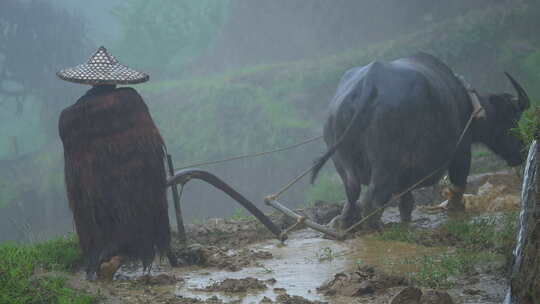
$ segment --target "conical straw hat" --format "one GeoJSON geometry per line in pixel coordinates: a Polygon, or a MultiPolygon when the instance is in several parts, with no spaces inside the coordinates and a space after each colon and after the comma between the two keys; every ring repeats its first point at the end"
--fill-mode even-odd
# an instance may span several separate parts
{"type": "Polygon", "coordinates": [[[57,76],[62,79],[70,82],[93,85],[118,84],[133,84],[145,82],[149,79],[148,75],[144,73],[136,71],[126,66],[119,63],[116,58],[109,54],[106,48],[102,46],[88,59],[87,63],[64,69],[58,72],[57,71],[57,76]]]}

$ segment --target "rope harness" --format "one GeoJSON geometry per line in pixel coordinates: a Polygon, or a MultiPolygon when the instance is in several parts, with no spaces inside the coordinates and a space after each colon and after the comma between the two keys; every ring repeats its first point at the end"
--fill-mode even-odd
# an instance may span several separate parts
{"type": "MultiPolygon", "coordinates": [[[[320,229],[319,225],[315,226],[313,225],[309,225],[309,221],[302,219],[302,221],[307,226],[313,229],[334,237],[338,239],[342,239],[346,237],[346,235],[353,231],[373,216],[382,211],[389,205],[397,200],[407,193],[411,191],[443,169],[449,164],[460,145],[474,118],[477,118],[479,113],[484,109],[481,108],[476,108],[471,114],[458,140],[454,149],[451,154],[453,156],[447,160],[444,164],[405,190],[398,194],[393,196],[389,201],[363,218],[343,232],[337,232],[327,227],[324,229],[320,229]]],[[[266,196],[264,199],[265,203],[283,212],[282,208],[286,208],[277,201],[280,195],[282,194],[290,188],[306,175],[314,169],[314,165],[294,178],[280,190],[274,194],[266,196]]],[[[297,221],[301,219],[301,215],[296,215],[297,221]]],[[[294,213],[293,211],[289,210],[289,212],[294,213]]]]}
{"type": "Polygon", "coordinates": [[[209,161],[201,162],[183,166],[176,169],[178,170],[209,165],[223,163],[231,161],[249,158],[252,158],[261,156],[274,153],[288,150],[293,149],[306,144],[313,142],[322,138],[322,136],[317,136],[308,139],[299,143],[284,147],[268,151],[254,153],[241,155],[213,161],[209,161]]]}
{"type": "MultiPolygon", "coordinates": [[[[458,139],[455,147],[451,154],[452,156],[441,166],[400,193],[391,197],[390,200],[354,224],[346,230],[342,232],[335,231],[334,229],[319,224],[302,215],[298,214],[279,203],[278,198],[314,169],[315,165],[310,167],[284,185],[280,190],[273,194],[264,197],[264,203],[270,206],[290,217],[296,219],[296,223],[280,233],[279,238],[284,241],[287,237],[287,234],[299,226],[303,224],[315,230],[337,239],[344,239],[349,233],[353,231],[373,216],[382,211],[389,205],[408,193],[443,169],[449,164],[460,145],[474,118],[478,117],[483,108],[479,107],[474,109],[458,139]]],[[[183,169],[201,166],[222,163],[242,159],[251,158],[288,150],[313,142],[322,138],[322,136],[317,136],[295,144],[273,150],[236,156],[214,161],[206,161],[184,166],[177,169],[183,169]]],[[[181,183],[183,185],[191,178],[187,178],[187,180],[172,184],[181,183]]],[[[181,192],[176,195],[178,200],[181,199],[181,192]]]]}

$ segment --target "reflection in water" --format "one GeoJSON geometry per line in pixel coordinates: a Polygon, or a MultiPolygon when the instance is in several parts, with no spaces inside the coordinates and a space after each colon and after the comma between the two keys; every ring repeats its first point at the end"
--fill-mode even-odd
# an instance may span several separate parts
{"type": "MultiPolygon", "coordinates": [[[[205,299],[217,294],[197,291],[193,289],[202,288],[227,278],[240,278],[253,277],[263,280],[274,278],[277,282],[264,291],[245,294],[219,294],[218,297],[227,301],[240,300],[244,303],[258,303],[265,296],[274,300],[281,290],[285,289],[288,294],[301,296],[310,300],[317,300],[330,301],[323,296],[317,293],[316,289],[326,281],[334,277],[336,273],[354,271],[359,263],[382,267],[390,272],[403,274],[415,270],[414,265],[397,262],[401,260],[421,255],[442,252],[443,248],[429,248],[406,243],[397,242],[379,241],[372,238],[365,238],[350,240],[342,243],[320,238],[318,234],[307,230],[292,233],[286,246],[278,246],[279,242],[271,240],[253,246],[250,248],[268,251],[274,255],[273,259],[260,261],[260,267],[250,267],[237,272],[217,271],[208,272],[208,269],[197,269],[186,272],[180,268],[175,270],[176,275],[186,278],[186,284],[177,289],[176,294],[181,296],[205,299]]],[[[332,303],[337,303],[336,299],[332,299],[332,303]]]]}

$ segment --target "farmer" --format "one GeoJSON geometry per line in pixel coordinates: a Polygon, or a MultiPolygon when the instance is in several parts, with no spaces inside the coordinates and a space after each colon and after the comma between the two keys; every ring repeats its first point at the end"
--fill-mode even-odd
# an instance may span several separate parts
{"type": "Polygon", "coordinates": [[[100,47],[86,63],[59,71],[57,75],[63,80],[93,86],[77,102],[62,111],[59,121],[59,132],[64,148],[65,180],[69,205],[72,211],[81,249],[86,262],[87,279],[99,278],[105,280],[111,280],[114,274],[125,260],[142,261],[145,271],[151,265],[156,253],[165,254],[169,252],[170,236],[166,197],[166,174],[164,166],[164,142],[150,115],[146,105],[137,91],[129,87],[116,88],[116,85],[135,84],[147,81],[149,76],[119,63],[104,47],[100,47]]]}

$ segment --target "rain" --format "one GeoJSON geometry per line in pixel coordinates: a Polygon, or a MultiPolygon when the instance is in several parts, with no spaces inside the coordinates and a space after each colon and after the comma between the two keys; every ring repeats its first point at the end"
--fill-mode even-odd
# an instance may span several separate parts
{"type": "Polygon", "coordinates": [[[107,0],[1,0],[0,5],[0,261],[0,303],[92,303],[190,303],[188,297],[209,303],[391,303],[399,303],[400,292],[428,298],[449,296],[454,303],[537,303],[538,292],[526,293],[540,282],[540,266],[531,261],[537,244],[534,204],[532,143],[537,137],[540,84],[540,5],[534,0],[375,1],[361,0],[107,0]],[[411,120],[402,119],[403,108],[396,107],[398,114],[383,115],[383,105],[397,105],[411,91],[444,103],[433,96],[445,96],[445,84],[423,91],[419,82],[403,83],[404,60],[420,53],[432,56],[450,69],[452,98],[469,100],[487,116],[477,117],[468,109],[455,127],[450,119],[456,108],[409,107],[411,120]],[[57,271],[68,271],[67,285],[73,293],[62,294],[53,289],[37,301],[7,282],[20,282],[40,291],[42,276],[57,271]],[[449,168],[461,142],[469,146],[470,166],[461,186],[449,168]],[[247,289],[239,294],[210,283],[250,277],[260,280],[229,283],[247,289]],[[401,192],[413,194],[415,206],[408,221],[400,206],[401,192]],[[6,274],[18,261],[16,251],[28,262],[27,273],[16,278],[6,274]],[[388,196],[379,200],[378,175],[396,177],[383,185],[388,196]],[[354,231],[345,230],[377,209],[377,216],[368,215],[365,226],[354,231]],[[326,155],[317,178],[310,183],[311,169],[326,155]],[[101,94],[110,94],[104,107],[90,107],[101,94]],[[463,215],[456,219],[449,212],[457,199],[463,215]],[[433,181],[417,188],[415,183],[434,174],[433,181]],[[104,276],[113,282],[112,288],[98,285],[104,276]],[[93,298],[100,287],[106,299],[93,298]],[[53,264],[43,257],[62,256],[53,264]],[[265,291],[250,290],[260,283],[265,291]],[[443,136],[427,137],[444,129],[443,136]],[[529,279],[516,284],[518,275],[529,279]],[[168,283],[153,281],[161,275],[168,283]],[[372,100],[376,106],[361,108],[372,100]],[[106,266],[115,270],[104,275],[106,266]]]}

